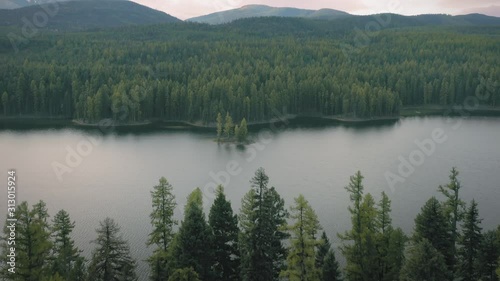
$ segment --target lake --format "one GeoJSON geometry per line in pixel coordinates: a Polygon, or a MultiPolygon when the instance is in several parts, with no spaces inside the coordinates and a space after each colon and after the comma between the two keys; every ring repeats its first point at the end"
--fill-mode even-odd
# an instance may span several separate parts
{"type": "MultiPolygon", "coordinates": [[[[447,183],[450,169],[454,166],[458,168],[462,185],[461,196],[466,201],[477,199],[485,230],[500,225],[499,207],[500,197],[500,117],[451,118],[430,117],[425,118],[404,118],[399,121],[368,125],[332,125],[310,126],[307,122],[294,124],[264,125],[252,132],[255,143],[246,147],[214,143],[215,133],[184,130],[134,130],[103,134],[99,131],[60,127],[55,129],[3,125],[0,135],[0,170],[3,174],[1,181],[7,182],[7,169],[17,169],[18,183],[18,201],[25,200],[32,204],[41,199],[45,201],[52,216],[60,209],[66,209],[76,223],[74,238],[87,257],[94,246],[88,243],[94,239],[98,222],[108,216],[115,219],[121,227],[123,235],[129,242],[133,256],[139,261],[138,273],[142,280],[147,280],[148,268],[144,261],[152,251],[145,246],[150,229],[149,214],[151,210],[150,190],[163,175],[173,185],[178,204],[175,215],[180,220],[187,195],[197,186],[204,191],[206,213],[213,199],[213,187],[218,180],[226,184],[225,189],[235,211],[239,210],[241,197],[250,189],[249,181],[257,168],[264,167],[270,178],[270,184],[276,187],[288,205],[302,192],[316,211],[323,228],[338,247],[337,233],[350,228],[350,219],[348,211],[349,197],[344,188],[353,174],[359,169],[364,176],[365,192],[371,192],[378,201],[381,191],[386,191],[392,201],[393,225],[402,227],[407,234],[411,233],[415,216],[427,199],[434,195],[442,199],[437,192],[438,185],[447,183]]],[[[0,201],[0,217],[6,217],[6,198],[0,201]]]]}

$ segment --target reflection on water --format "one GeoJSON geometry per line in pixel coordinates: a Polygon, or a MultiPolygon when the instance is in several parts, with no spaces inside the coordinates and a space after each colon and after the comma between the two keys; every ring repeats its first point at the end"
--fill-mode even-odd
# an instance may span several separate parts
{"type": "MultiPolygon", "coordinates": [[[[187,131],[150,128],[118,128],[112,133],[104,135],[94,129],[69,127],[60,123],[54,128],[2,121],[0,136],[0,170],[17,169],[20,200],[27,200],[32,204],[41,199],[46,201],[52,216],[60,209],[66,209],[76,223],[74,235],[78,245],[88,257],[93,246],[88,243],[94,239],[98,221],[111,216],[120,224],[125,238],[129,240],[133,254],[138,261],[141,280],[147,280],[147,265],[143,262],[152,251],[145,246],[150,227],[148,214],[151,210],[150,191],[161,176],[166,176],[173,186],[179,205],[175,216],[180,220],[187,195],[197,186],[205,190],[206,213],[213,197],[210,186],[222,182],[235,210],[239,210],[241,197],[249,190],[249,181],[257,167],[264,167],[270,177],[270,184],[276,187],[288,204],[300,193],[304,194],[317,212],[322,225],[333,241],[337,241],[335,233],[345,231],[350,223],[347,208],[349,201],[345,188],[351,175],[360,169],[365,177],[365,190],[379,198],[380,192],[385,191],[392,200],[394,224],[401,227],[408,233],[412,231],[414,217],[428,198],[437,194],[437,185],[448,182],[448,173],[452,166],[458,166],[463,187],[462,196],[466,202],[474,198],[478,201],[485,230],[500,223],[497,204],[500,200],[499,176],[500,162],[500,118],[475,118],[462,120],[462,125],[457,129],[443,118],[412,118],[366,125],[362,124],[346,125],[326,123],[312,125],[310,120],[302,120],[287,125],[285,129],[259,136],[269,125],[252,128],[252,135],[256,142],[245,147],[214,143],[215,132],[192,130],[187,131]],[[434,153],[425,157],[423,164],[416,166],[414,172],[391,190],[384,176],[387,171],[397,173],[400,157],[406,158],[419,147],[414,143],[429,138],[435,128],[442,129],[448,140],[437,146],[434,153]],[[86,141],[93,144],[87,149],[78,164],[70,167],[71,172],[64,173],[60,182],[53,168],[55,162],[67,166],[68,151],[78,151],[86,141]],[[228,163],[236,163],[242,171],[234,176],[227,172],[228,163]]],[[[0,203],[0,216],[5,218],[6,204],[3,199],[0,203]]]]}

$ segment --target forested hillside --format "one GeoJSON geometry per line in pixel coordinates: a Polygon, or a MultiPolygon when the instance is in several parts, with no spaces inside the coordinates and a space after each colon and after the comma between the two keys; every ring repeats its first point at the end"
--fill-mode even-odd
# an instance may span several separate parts
{"type": "MultiPolygon", "coordinates": [[[[342,280],[355,281],[367,280],[380,281],[424,281],[481,280],[498,281],[500,277],[500,226],[483,226],[477,203],[473,200],[466,203],[461,198],[462,188],[456,168],[451,170],[449,182],[436,187],[438,197],[431,197],[424,205],[414,219],[415,227],[413,233],[406,233],[392,224],[391,199],[383,192],[379,197],[365,192],[364,178],[360,171],[351,176],[345,188],[351,203],[345,213],[331,215],[350,215],[353,224],[347,232],[337,234],[342,242],[333,244],[328,239],[336,233],[325,233],[313,207],[303,195],[298,195],[293,202],[285,202],[275,187],[270,186],[268,174],[260,167],[250,181],[250,188],[242,199],[241,209],[236,213],[221,186],[211,191],[197,188],[187,198],[182,221],[174,220],[174,213],[177,206],[174,187],[163,176],[151,191],[151,212],[149,216],[152,228],[148,237],[144,237],[144,243],[154,251],[148,259],[150,281],[274,281],[281,280],[338,281],[342,280]],[[204,200],[207,195],[215,198],[207,216],[204,211],[204,200]],[[341,266],[337,259],[341,254],[346,260],[345,266],[341,266]]],[[[51,220],[46,203],[40,201],[31,207],[24,201],[10,212],[10,219],[17,219],[14,230],[10,227],[4,227],[3,237],[12,237],[16,244],[13,253],[7,239],[1,242],[0,276],[3,280],[104,281],[113,280],[136,281],[136,262],[131,255],[136,249],[130,249],[117,224],[112,218],[103,218],[96,230],[98,239],[93,240],[94,249],[89,260],[85,259],[77,247],[72,234],[75,224],[66,211],[60,210],[51,220]]],[[[7,218],[5,226],[13,224],[7,218]]]]}
{"type": "MultiPolygon", "coordinates": [[[[22,40],[20,31],[12,28],[2,30],[0,38],[1,79],[0,84],[0,113],[6,116],[30,115],[73,118],[92,123],[104,118],[114,118],[122,122],[134,122],[157,119],[189,121],[214,124],[218,113],[225,115],[228,111],[235,120],[245,119],[250,122],[266,120],[278,114],[299,114],[319,116],[339,115],[348,117],[365,118],[381,116],[397,116],[401,108],[406,106],[463,104],[466,97],[482,93],[481,103],[497,107],[500,103],[500,87],[493,86],[500,80],[500,27],[492,26],[401,27],[384,29],[379,32],[364,32],[364,25],[369,18],[362,17],[355,21],[319,21],[285,18],[247,19],[220,26],[182,23],[71,33],[43,31],[28,40],[22,40]]],[[[394,17],[395,24],[402,19],[394,17]]]]}

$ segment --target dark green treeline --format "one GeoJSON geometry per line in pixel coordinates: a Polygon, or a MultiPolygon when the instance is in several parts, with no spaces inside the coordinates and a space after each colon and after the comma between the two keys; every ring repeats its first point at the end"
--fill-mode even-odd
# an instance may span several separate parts
{"type": "Polygon", "coordinates": [[[346,26],[336,35],[320,30],[316,36],[301,36],[292,30],[273,36],[253,34],[226,26],[211,27],[193,24],[167,25],[76,33],[40,33],[15,54],[7,36],[0,36],[0,72],[2,76],[0,83],[0,113],[10,116],[26,115],[67,117],[94,123],[105,117],[124,122],[136,122],[155,119],[191,121],[213,124],[220,112],[224,117],[228,111],[235,120],[260,121],[282,114],[341,115],[361,118],[398,115],[402,106],[464,104],[466,97],[479,95],[482,105],[500,106],[500,88],[494,82],[500,80],[498,47],[499,39],[474,29],[457,30],[448,28],[427,28],[396,30],[389,29],[367,36],[368,40],[362,44],[356,43],[356,33],[351,26],[346,26]]]}

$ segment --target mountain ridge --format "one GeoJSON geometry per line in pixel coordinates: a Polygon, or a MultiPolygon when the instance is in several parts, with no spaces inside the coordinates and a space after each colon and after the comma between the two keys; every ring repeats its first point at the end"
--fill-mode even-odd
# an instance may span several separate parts
{"type": "Polygon", "coordinates": [[[131,25],[139,25],[156,24],[182,21],[166,13],[126,0],[80,0],[78,1],[67,1],[57,2],[57,6],[52,3],[37,4],[10,10],[4,9],[0,10],[0,26],[22,26],[26,24],[25,18],[31,22],[35,22],[34,16],[38,13],[55,9],[56,11],[52,14],[48,14],[46,22],[43,26],[36,26],[42,28],[65,30],[83,30],[97,28],[117,27],[131,25]]]}
{"type": "Polygon", "coordinates": [[[213,13],[188,19],[186,21],[192,22],[214,24],[221,24],[231,22],[240,19],[258,17],[288,17],[299,18],[322,19],[329,19],[340,18],[350,16],[350,14],[342,11],[326,8],[315,10],[294,8],[292,7],[273,7],[265,5],[259,5],[253,4],[251,5],[246,5],[239,8],[213,13]]]}

